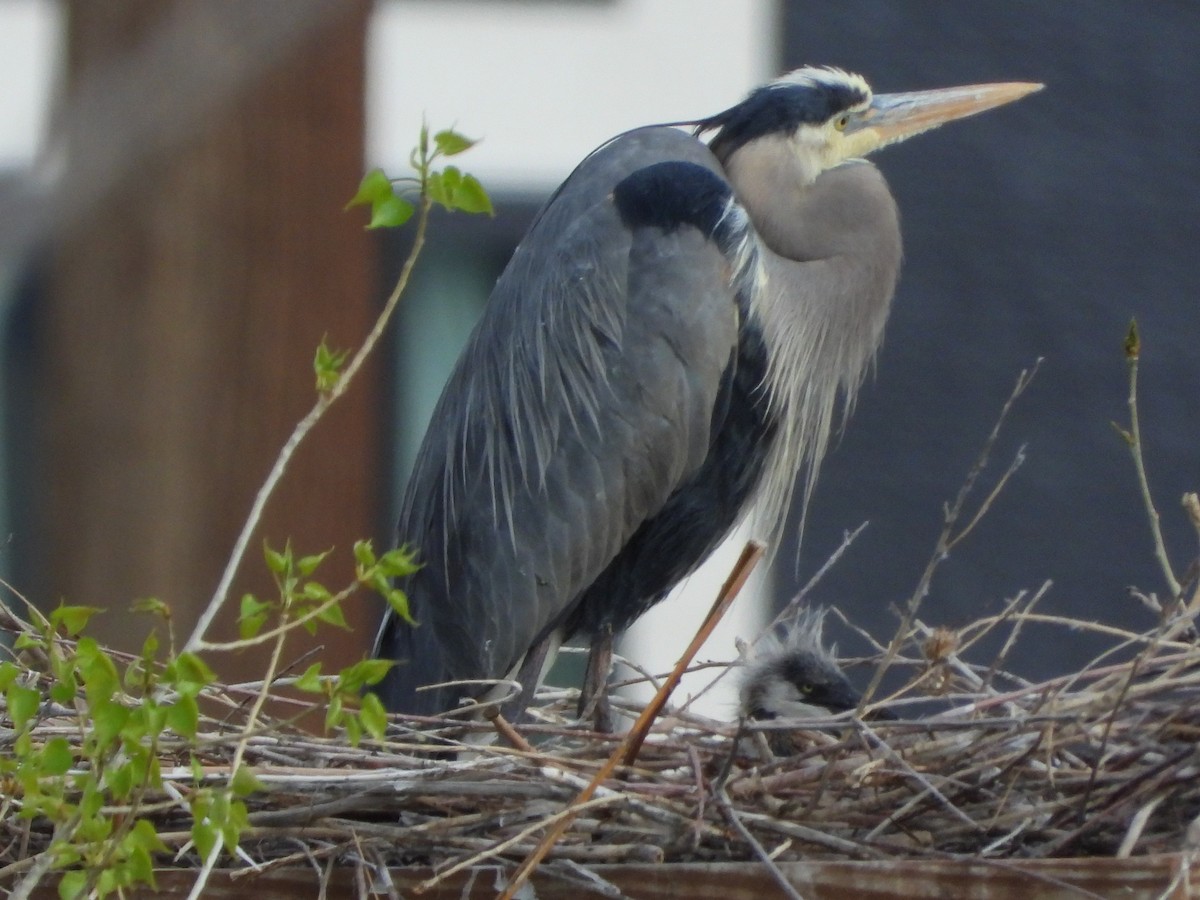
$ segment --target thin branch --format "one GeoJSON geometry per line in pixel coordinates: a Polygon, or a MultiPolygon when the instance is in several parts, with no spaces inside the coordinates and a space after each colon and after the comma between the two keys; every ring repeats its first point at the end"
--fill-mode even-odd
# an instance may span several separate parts
{"type": "Polygon", "coordinates": [[[803,900],[802,896],[798,893],[767,852],[743,822],[730,800],[723,784],[713,791],[718,805],[726,819],[752,850],[754,854],[765,867],[783,894],[791,900],[803,900]]]}
{"type": "Polygon", "coordinates": [[[724,585],[706,619],[677,663],[675,668],[633,726],[629,734],[623,762],[627,765],[633,765],[650,727],[700,648],[707,640],[745,584],[754,568],[765,552],[765,545],[752,539],[747,544],[724,585]]]}
{"type": "Polygon", "coordinates": [[[360,585],[356,583],[329,597],[318,605],[310,608],[304,614],[291,618],[287,622],[249,638],[220,642],[210,642],[203,639],[196,641],[194,651],[232,652],[246,649],[270,642],[280,635],[285,634],[306,623],[318,619],[333,607],[337,606],[353,595],[360,585]]]}
{"type": "MultiPolygon", "coordinates": [[[[1181,504],[1185,510],[1198,538],[1200,538],[1200,495],[1194,492],[1188,492],[1181,497],[1181,504]]],[[[1200,572],[1195,578],[1195,587],[1193,595],[1187,606],[1188,611],[1194,614],[1200,609],[1200,572]]],[[[1194,568],[1200,568],[1200,554],[1194,564],[1194,568]]]]}
{"type": "Polygon", "coordinates": [[[200,647],[204,637],[226,600],[230,589],[254,533],[260,522],[267,503],[275,490],[300,444],[326,412],[345,392],[378,343],[398,304],[425,243],[429,214],[432,202],[426,193],[420,197],[418,219],[413,244],[397,281],[371,331],[331,389],[320,394],[312,409],[298,424],[282,448],[271,470],[256,496],[243,528],[236,541],[229,560],[209,604],[199,618],[183,651],[194,652],[200,647]]]}
{"type": "MultiPolygon", "coordinates": [[[[961,538],[975,527],[981,515],[989,508],[999,488],[991,492],[980,507],[980,512],[970,520],[962,531],[956,532],[956,527],[966,501],[987,464],[1003,425],[1016,401],[1030,385],[1038,373],[1042,360],[1039,356],[1030,368],[1022,370],[978,456],[952,503],[944,508],[943,527],[931,556],[914,591],[901,612],[901,622],[860,701],[857,713],[859,717],[878,689],[886,672],[899,653],[899,649],[908,636],[920,605],[929,592],[935,572],[961,538]]],[[[1023,458],[1023,447],[1000,481],[1001,487],[1007,480],[1023,458]]]]}
{"type": "Polygon", "coordinates": [[[1025,461],[1026,445],[1022,444],[1018,449],[1012,460],[1007,468],[981,503],[968,523],[960,529],[956,535],[947,543],[946,548],[947,553],[953,549],[967,537],[987,514],[995,500],[1007,484],[1012,475],[1022,466],[1025,461]]]}
{"type": "Polygon", "coordinates": [[[1140,356],[1136,324],[1131,324],[1129,334],[1126,340],[1126,354],[1129,370],[1129,390],[1127,402],[1130,412],[1130,427],[1128,432],[1122,431],[1133,460],[1143,503],[1149,519],[1154,545],[1154,552],[1172,599],[1178,601],[1181,591],[1181,586],[1174,573],[1166,550],[1160,523],[1160,517],[1155,505],[1149,484],[1145,466],[1137,396],[1137,387],[1140,356]]]}

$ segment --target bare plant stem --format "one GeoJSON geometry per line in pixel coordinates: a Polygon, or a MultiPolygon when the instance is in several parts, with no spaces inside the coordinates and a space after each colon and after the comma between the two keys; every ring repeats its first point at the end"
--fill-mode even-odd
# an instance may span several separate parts
{"type": "MultiPolygon", "coordinates": [[[[289,620],[288,611],[285,607],[281,614],[281,625],[273,645],[267,671],[264,676],[261,690],[256,694],[233,755],[229,768],[230,787],[242,764],[248,743],[254,735],[258,718],[269,695],[273,681],[278,670],[288,631],[287,627],[289,620]]],[[[205,861],[189,896],[189,900],[203,896],[204,889],[220,854],[223,840],[218,838],[205,861]]]]}
{"type": "Polygon", "coordinates": [[[194,652],[202,646],[203,638],[226,601],[230,589],[254,533],[260,522],[267,503],[280,481],[300,444],[326,412],[345,392],[378,343],[398,304],[425,243],[431,200],[425,193],[420,198],[417,224],[413,244],[399,277],[372,329],[330,390],[320,393],[312,409],[297,425],[281,449],[273,466],[258,492],[216,589],[183,649],[187,652],[194,652]]]}
{"type": "Polygon", "coordinates": [[[1138,367],[1139,357],[1136,351],[1127,354],[1129,369],[1129,387],[1128,404],[1130,412],[1130,429],[1125,436],[1132,456],[1143,501],[1150,523],[1154,544],[1154,552],[1173,600],[1180,598],[1181,586],[1174,573],[1166,550],[1160,525],[1160,517],[1153,500],[1146,473],[1141,436],[1137,397],[1138,367]]]}
{"type": "Polygon", "coordinates": [[[898,654],[911,629],[920,605],[929,592],[935,572],[951,551],[978,523],[990,508],[1000,491],[1024,460],[1024,447],[1020,448],[1009,466],[966,525],[956,529],[967,499],[987,464],[1002,427],[1014,404],[1035,378],[1042,361],[1039,357],[1030,368],[1021,372],[974,464],[960,488],[952,504],[946,504],[943,513],[943,527],[931,556],[914,591],[901,612],[901,622],[860,701],[858,715],[862,713],[878,689],[885,673],[898,654]]]}
{"type": "Polygon", "coordinates": [[[196,641],[195,650],[230,652],[242,650],[269,642],[281,634],[291,631],[296,627],[317,619],[327,611],[348,599],[360,585],[356,582],[318,605],[313,607],[303,614],[295,617],[269,630],[259,633],[253,637],[223,642],[210,642],[203,639],[196,641]]]}

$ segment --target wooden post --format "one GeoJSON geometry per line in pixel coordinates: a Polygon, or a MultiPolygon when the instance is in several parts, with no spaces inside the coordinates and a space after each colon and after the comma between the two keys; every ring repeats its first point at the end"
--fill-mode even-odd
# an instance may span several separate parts
{"type": "MultiPolygon", "coordinates": [[[[52,247],[47,295],[40,311],[37,557],[29,592],[38,602],[94,605],[110,611],[94,620],[98,639],[127,650],[138,647],[151,621],[125,613],[133,599],[153,595],[170,604],[181,640],[212,591],[255,492],[290,429],[314,402],[312,355],[324,333],[333,347],[358,344],[376,309],[375,257],[361,217],[342,213],[363,169],[364,47],[369,3],[352,1],[327,19],[315,37],[281,55],[279,63],[216,111],[196,134],[126,177],[92,215],[52,247]]],[[[260,536],[280,547],[287,538],[303,554],[336,547],[336,557],[323,572],[332,588],[352,573],[351,542],[376,532],[379,473],[379,369],[375,366],[317,429],[271,504],[260,536]]],[[[75,0],[68,4],[68,92],[121,59],[172,13],[187,6],[185,0],[75,0]]],[[[323,631],[324,660],[357,658],[370,639],[377,609],[365,602],[347,610],[356,633],[342,637],[323,631]]],[[[233,594],[273,592],[258,551],[249,556],[233,594]]],[[[262,670],[260,653],[218,663],[223,679],[254,678],[262,670]]],[[[87,134],[73,134],[67,157],[88,152],[87,134]]],[[[172,103],[170,72],[161,79],[162,103],[172,103]]],[[[228,615],[217,634],[231,634],[228,615]]]]}

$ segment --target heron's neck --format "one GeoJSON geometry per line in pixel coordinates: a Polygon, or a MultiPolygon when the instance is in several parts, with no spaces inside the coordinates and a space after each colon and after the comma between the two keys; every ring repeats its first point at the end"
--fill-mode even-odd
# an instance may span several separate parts
{"type": "Polygon", "coordinates": [[[738,179],[736,154],[726,169],[759,238],[759,256],[766,277],[753,295],[751,307],[762,326],[770,357],[765,385],[779,430],[764,476],[761,511],[766,522],[779,528],[799,472],[806,500],[830,435],[838,420],[848,409],[879,344],[900,264],[900,232],[895,204],[879,171],[868,163],[853,163],[829,169],[809,184],[785,166],[778,170],[771,191],[764,191],[759,177],[738,179]]]}
{"type": "Polygon", "coordinates": [[[815,163],[809,165],[796,153],[792,141],[782,136],[771,136],[759,139],[743,146],[722,162],[740,201],[750,217],[760,238],[772,252],[789,259],[810,259],[809,248],[796,245],[797,211],[803,206],[805,195],[819,174],[815,163]]]}

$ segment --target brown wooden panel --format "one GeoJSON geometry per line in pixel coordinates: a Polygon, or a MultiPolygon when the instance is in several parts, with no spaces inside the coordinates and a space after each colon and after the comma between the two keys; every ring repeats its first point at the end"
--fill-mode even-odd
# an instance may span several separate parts
{"type": "MultiPolygon", "coordinates": [[[[147,623],[122,614],[132,599],[153,594],[174,607],[177,634],[184,636],[212,591],[257,489],[287,434],[314,401],[311,355],[324,333],[335,346],[355,346],[366,332],[375,307],[374,251],[360,217],[341,212],[362,172],[364,49],[368,2],[350,2],[325,19],[317,38],[280,55],[279,62],[210,116],[196,134],[128,174],[106,200],[51,249],[49,293],[40,311],[41,347],[39,484],[40,554],[30,595],[50,605],[62,598],[115,611],[94,621],[98,638],[122,649],[139,645],[147,623]]],[[[331,584],[349,578],[351,541],[375,530],[379,477],[377,370],[370,371],[303,448],[274,503],[236,590],[270,591],[259,549],[263,536],[280,545],[288,537],[305,553],[337,546],[342,558],[328,572],[331,584]]],[[[171,15],[191,6],[183,0],[114,0],[100,4],[80,0],[68,6],[69,84],[76,88],[119,65],[171,15]]],[[[354,604],[355,636],[322,635],[333,661],[357,658],[370,638],[375,609],[354,604]]],[[[225,679],[252,678],[262,671],[261,653],[219,664],[225,679]]],[[[172,103],[172,76],[161,71],[154,102],[172,103]]],[[[68,156],[88,153],[88,134],[72,133],[68,156]]],[[[231,58],[248,48],[228,47],[231,58]]]]}
{"type": "MultiPolygon", "coordinates": [[[[1189,873],[1179,877],[1184,860],[1179,854],[1143,858],[1030,860],[1016,862],[948,861],[839,862],[789,863],[780,867],[804,900],[919,900],[923,898],[952,898],[956,900],[1079,900],[1086,897],[1119,898],[1126,900],[1184,900],[1198,895],[1194,886],[1200,870],[1193,860],[1189,873]]],[[[783,895],[762,864],[721,864],[627,865],[595,866],[590,870],[629,897],[646,900],[752,900],[783,895]]],[[[218,871],[209,882],[203,895],[214,899],[318,897],[320,878],[311,868],[275,870],[256,876],[244,871],[237,877],[218,871]]],[[[502,883],[495,868],[461,873],[419,895],[430,900],[484,900],[495,896],[502,883]]],[[[606,896],[605,891],[541,874],[531,879],[537,900],[573,900],[606,896]]],[[[194,884],[195,872],[160,872],[156,896],[186,896],[194,884]]],[[[358,897],[358,880],[352,869],[334,869],[326,897],[358,897]]],[[[430,875],[429,870],[390,870],[391,881],[402,896],[419,896],[412,890],[430,875]]],[[[56,897],[50,886],[44,886],[35,897],[56,897]]],[[[137,896],[152,896],[147,890],[137,896]]]]}

